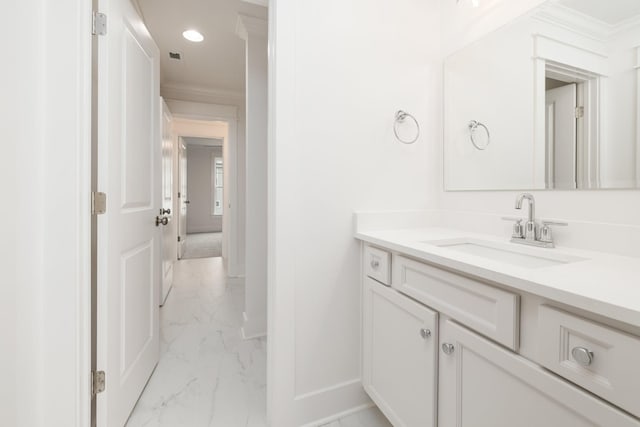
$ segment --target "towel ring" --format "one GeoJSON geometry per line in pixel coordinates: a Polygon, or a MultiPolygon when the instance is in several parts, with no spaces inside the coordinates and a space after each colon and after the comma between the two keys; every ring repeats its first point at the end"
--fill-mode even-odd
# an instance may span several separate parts
{"type": "Polygon", "coordinates": [[[416,118],[412,115],[402,110],[398,110],[396,113],[393,128],[395,136],[401,143],[407,144],[411,144],[415,143],[418,139],[420,135],[420,126],[416,118]],[[411,140],[404,140],[399,136],[397,127],[399,123],[403,123],[407,117],[413,120],[415,124],[417,129],[415,138],[411,140]]]}
{"type": "Polygon", "coordinates": [[[490,132],[487,126],[480,122],[475,120],[471,120],[468,125],[469,130],[470,134],[470,139],[475,148],[481,151],[485,150],[489,146],[491,139],[490,132]],[[478,127],[482,127],[486,133],[487,137],[487,143],[483,146],[478,145],[475,139],[475,133],[478,127]]]}

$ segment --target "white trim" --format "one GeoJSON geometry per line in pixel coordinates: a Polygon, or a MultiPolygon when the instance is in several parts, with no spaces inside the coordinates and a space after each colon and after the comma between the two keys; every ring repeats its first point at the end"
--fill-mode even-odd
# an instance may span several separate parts
{"type": "Polygon", "coordinates": [[[243,2],[260,6],[267,7],[269,6],[269,0],[240,0],[243,2]]]}
{"type": "Polygon", "coordinates": [[[168,98],[165,99],[173,117],[192,120],[219,121],[238,120],[238,108],[233,105],[229,105],[210,103],[205,103],[179,100],[168,98]]]}
{"type": "Polygon", "coordinates": [[[549,23],[555,26],[569,30],[575,33],[594,40],[601,41],[607,38],[611,33],[615,27],[576,10],[560,4],[552,2],[548,2],[542,6],[538,12],[533,17],[540,21],[549,23]]]}
{"type": "Polygon", "coordinates": [[[244,340],[254,339],[266,336],[266,331],[260,328],[259,329],[255,327],[259,325],[253,325],[249,318],[244,310],[242,314],[243,318],[243,325],[241,328],[241,333],[244,340]]]}
{"type": "Polygon", "coordinates": [[[268,24],[267,20],[252,16],[241,14],[239,14],[236,25],[236,34],[242,39],[246,41],[248,40],[249,36],[264,38],[268,36],[268,24]]]}
{"type": "Polygon", "coordinates": [[[335,419],[340,418],[343,414],[352,412],[356,409],[371,403],[369,396],[365,393],[360,377],[327,387],[294,397],[296,417],[295,421],[293,425],[310,427],[319,425],[325,419],[335,419]],[[327,417],[325,414],[334,412],[338,408],[338,412],[327,417]]]}
{"type": "MultiPolygon", "coordinates": [[[[228,132],[223,145],[223,154],[227,159],[226,164],[229,177],[225,183],[225,192],[234,196],[233,198],[224,197],[226,210],[223,216],[223,254],[229,255],[224,259],[229,277],[237,277],[244,274],[239,263],[240,257],[240,247],[238,226],[240,219],[238,192],[238,107],[230,105],[211,104],[170,99],[165,99],[175,119],[182,119],[204,121],[225,121],[228,125],[228,132]],[[230,168],[229,165],[236,165],[230,168]],[[229,224],[227,229],[225,224],[229,224]]],[[[194,135],[178,135],[182,136],[196,136],[194,135]]]]}
{"type": "Polygon", "coordinates": [[[168,82],[162,84],[160,90],[163,97],[168,99],[189,100],[196,100],[200,102],[214,104],[218,103],[221,98],[238,103],[244,102],[244,91],[210,88],[186,85],[179,83],[174,83],[168,82]]]}
{"type": "Polygon", "coordinates": [[[603,53],[571,44],[564,41],[555,39],[544,35],[537,34],[533,36],[534,38],[534,59],[543,59],[547,61],[551,61],[603,76],[607,76],[609,74],[608,70],[607,55],[603,53]]]}
{"type": "Polygon", "coordinates": [[[616,24],[610,24],[583,13],[571,8],[555,2],[546,2],[534,16],[535,19],[569,30],[576,34],[601,42],[609,39],[620,33],[636,27],[640,24],[640,16],[633,16],[616,24]]]}
{"type": "Polygon", "coordinates": [[[370,403],[364,404],[321,419],[315,421],[304,425],[301,427],[311,427],[324,426],[325,424],[329,424],[333,422],[352,415],[369,409],[374,407],[376,405],[372,402],[370,403]]]}

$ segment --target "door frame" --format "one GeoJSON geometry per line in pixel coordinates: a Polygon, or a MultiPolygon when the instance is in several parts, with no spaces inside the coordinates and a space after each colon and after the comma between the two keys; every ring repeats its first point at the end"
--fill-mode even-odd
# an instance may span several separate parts
{"type": "Polygon", "coordinates": [[[180,120],[187,121],[193,121],[194,125],[193,131],[182,132],[174,126],[174,131],[178,137],[220,138],[210,134],[205,128],[206,122],[223,122],[227,124],[227,135],[224,139],[223,150],[225,165],[224,211],[223,220],[223,256],[229,277],[240,277],[244,275],[244,267],[240,260],[239,226],[245,213],[240,210],[240,201],[238,194],[238,107],[227,105],[174,100],[167,97],[165,99],[174,118],[174,123],[180,123],[180,120]]]}

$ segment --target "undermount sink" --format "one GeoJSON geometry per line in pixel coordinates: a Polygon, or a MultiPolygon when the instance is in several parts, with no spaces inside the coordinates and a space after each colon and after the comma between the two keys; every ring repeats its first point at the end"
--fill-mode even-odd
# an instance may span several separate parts
{"type": "Polygon", "coordinates": [[[540,268],[572,263],[585,260],[585,258],[564,254],[553,249],[544,249],[524,247],[510,243],[494,242],[468,238],[458,238],[454,239],[423,241],[423,243],[489,259],[506,263],[526,268],[540,268]]]}

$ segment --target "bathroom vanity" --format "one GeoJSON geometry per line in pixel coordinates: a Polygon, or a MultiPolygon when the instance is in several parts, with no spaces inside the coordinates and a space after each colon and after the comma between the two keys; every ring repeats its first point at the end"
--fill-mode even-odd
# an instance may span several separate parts
{"type": "Polygon", "coordinates": [[[358,231],[355,237],[362,242],[362,379],[365,390],[394,426],[485,427],[593,426],[640,427],[640,262],[635,258],[569,249],[548,249],[520,246],[503,239],[443,228],[358,231]]]}

